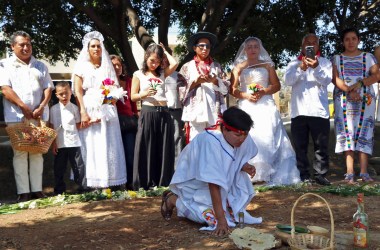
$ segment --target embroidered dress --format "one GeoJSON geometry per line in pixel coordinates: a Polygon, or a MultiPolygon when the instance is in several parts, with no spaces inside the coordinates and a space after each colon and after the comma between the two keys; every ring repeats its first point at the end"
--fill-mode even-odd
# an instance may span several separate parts
{"type": "Polygon", "coordinates": [[[80,76],[83,80],[83,84],[84,94],[83,98],[86,109],[91,119],[97,118],[101,118],[101,122],[93,124],[87,128],[79,130],[82,141],[82,156],[86,166],[86,172],[87,186],[92,187],[105,187],[121,185],[126,183],[126,166],[124,152],[116,106],[111,104],[102,104],[102,101],[100,89],[106,73],[101,71],[106,70],[102,67],[95,69],[90,62],[83,62],[83,65],[78,65],[74,70],[74,74],[80,76]]]}
{"type": "Polygon", "coordinates": [[[217,223],[214,213],[208,183],[213,183],[220,186],[222,204],[227,222],[230,227],[235,227],[238,217],[238,212],[244,212],[246,224],[262,223],[262,217],[254,218],[245,210],[254,195],[254,190],[248,174],[240,170],[246,162],[257,154],[257,149],[255,144],[251,138],[247,137],[240,147],[234,148],[225,140],[221,132],[216,130],[212,131],[207,130],[201,133],[189,144],[184,149],[181,153],[179,158],[177,167],[170,184],[170,190],[179,196],[176,203],[177,213],[179,217],[185,217],[199,223],[203,223],[209,225],[203,230],[214,230],[217,223]]]}
{"type": "MultiPolygon", "coordinates": [[[[295,154],[288,136],[272,96],[270,95],[264,95],[258,102],[254,103],[244,99],[239,101],[239,107],[250,115],[254,123],[254,128],[250,130],[250,135],[255,142],[258,148],[258,155],[249,162],[256,167],[256,174],[252,181],[264,181],[268,184],[278,185],[293,184],[300,181],[300,174],[297,168],[295,154]]],[[[248,85],[255,83],[259,84],[265,88],[268,86],[269,73],[265,67],[256,67],[254,68],[244,69],[241,73],[240,77],[241,91],[248,92],[248,85]]]]}
{"type": "MultiPolygon", "coordinates": [[[[200,132],[205,128],[216,124],[217,119],[219,114],[221,114],[227,109],[224,97],[228,92],[229,83],[221,79],[222,73],[220,63],[212,62],[210,66],[210,72],[216,74],[218,77],[219,84],[217,86],[212,83],[203,83],[190,91],[191,84],[196,81],[200,74],[195,61],[193,60],[185,64],[184,64],[179,73],[184,76],[187,82],[187,88],[180,88],[180,98],[183,99],[183,109],[182,120],[190,122],[195,127],[200,124],[201,126],[200,132]]],[[[190,141],[197,134],[195,130],[190,136],[190,141]]]]}
{"type": "MultiPolygon", "coordinates": [[[[346,151],[358,151],[372,155],[373,145],[374,120],[376,105],[375,99],[376,101],[377,90],[375,90],[375,84],[368,86],[364,86],[360,89],[361,101],[353,101],[348,94],[335,86],[334,93],[335,127],[336,141],[335,153],[340,153],[346,151]]],[[[356,83],[357,81],[369,76],[369,70],[377,61],[371,53],[361,53],[360,55],[352,57],[341,55],[336,55],[334,58],[334,62],[338,70],[339,78],[343,79],[346,85],[350,86],[356,83]]]]}

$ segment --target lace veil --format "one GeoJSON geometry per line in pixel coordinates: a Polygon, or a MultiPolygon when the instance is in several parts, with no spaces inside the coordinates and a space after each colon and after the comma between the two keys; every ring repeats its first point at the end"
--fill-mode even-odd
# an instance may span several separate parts
{"type": "MultiPolygon", "coordinates": [[[[118,85],[118,79],[115,72],[113,65],[111,61],[108,53],[104,46],[104,42],[103,44],[104,39],[103,35],[99,32],[97,31],[93,31],[86,34],[85,35],[82,40],[83,47],[79,55],[73,71],[74,72],[78,71],[76,69],[80,67],[83,67],[83,63],[90,62],[90,58],[88,50],[88,47],[89,43],[92,39],[96,39],[100,41],[100,44],[102,49],[101,64],[100,69],[102,70],[103,78],[104,79],[109,78],[115,81],[115,84],[118,85]]],[[[74,75],[73,73],[72,79],[72,83],[74,83],[74,75]]],[[[74,91],[74,87],[73,85],[73,89],[74,91]]]]}
{"type": "Polygon", "coordinates": [[[240,47],[234,61],[234,66],[238,65],[238,64],[243,62],[247,60],[247,56],[245,51],[245,47],[248,42],[254,40],[258,42],[260,46],[260,54],[258,59],[263,62],[258,64],[265,64],[269,63],[272,66],[274,66],[274,64],[270,57],[268,53],[263,46],[261,41],[259,38],[255,37],[248,37],[243,43],[240,47]]]}

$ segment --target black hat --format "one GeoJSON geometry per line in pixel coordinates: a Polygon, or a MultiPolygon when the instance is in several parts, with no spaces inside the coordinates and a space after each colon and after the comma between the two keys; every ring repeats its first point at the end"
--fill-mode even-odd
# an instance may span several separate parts
{"type": "Polygon", "coordinates": [[[202,38],[205,38],[209,40],[211,45],[211,48],[215,47],[215,46],[217,43],[217,39],[216,35],[213,34],[209,32],[201,31],[200,31],[189,38],[187,45],[188,51],[191,52],[193,51],[193,47],[198,40],[202,38]]]}

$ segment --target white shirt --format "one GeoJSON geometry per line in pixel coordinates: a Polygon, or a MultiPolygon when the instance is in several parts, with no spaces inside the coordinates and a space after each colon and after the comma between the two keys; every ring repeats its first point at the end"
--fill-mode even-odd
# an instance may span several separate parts
{"type": "Polygon", "coordinates": [[[145,97],[142,101],[142,105],[154,105],[156,101],[167,101],[165,94],[165,81],[164,72],[161,73],[160,77],[154,77],[145,75],[141,70],[139,70],[134,72],[133,76],[137,77],[139,79],[140,83],[140,92],[139,90],[140,96],[142,91],[146,91],[152,84],[151,79],[157,79],[161,80],[154,83],[155,84],[156,84],[155,88],[157,91],[155,95],[153,96],[149,96],[145,97]]]}
{"type": "MultiPolygon", "coordinates": [[[[13,55],[13,56],[3,61],[3,69],[0,75],[0,86],[10,86],[22,101],[32,110],[36,109],[40,104],[42,100],[43,92],[46,88],[54,88],[46,65],[39,61],[37,61],[32,55],[29,65],[23,62],[13,55]]],[[[5,98],[3,97],[5,122],[21,122],[24,116],[20,108],[16,105],[10,102],[5,98]]],[[[49,116],[49,109],[46,105],[42,118],[44,120],[48,120],[49,116]]]]}
{"type": "Polygon", "coordinates": [[[57,131],[57,135],[56,142],[58,148],[75,147],[80,147],[81,143],[79,135],[76,124],[80,122],[80,115],[78,107],[74,103],[69,102],[66,106],[61,103],[58,103],[52,106],[50,110],[50,122],[55,130],[57,131]]]}
{"type": "Polygon", "coordinates": [[[290,62],[286,70],[285,77],[285,85],[292,86],[291,103],[291,118],[294,118],[298,116],[309,116],[325,118],[329,118],[328,95],[327,86],[331,83],[332,77],[332,65],[330,61],[322,57],[318,57],[319,64],[315,69],[309,68],[304,72],[299,66],[301,62],[297,59],[290,62]]]}
{"type": "Polygon", "coordinates": [[[167,101],[167,106],[170,108],[177,109],[182,108],[182,104],[179,99],[178,89],[177,84],[178,86],[178,72],[175,71],[174,73],[169,76],[165,79],[165,94],[167,101]]]}

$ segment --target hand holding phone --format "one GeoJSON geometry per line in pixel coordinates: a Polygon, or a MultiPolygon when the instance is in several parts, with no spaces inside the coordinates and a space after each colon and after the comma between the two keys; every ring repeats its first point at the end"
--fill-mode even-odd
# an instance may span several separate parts
{"type": "Polygon", "coordinates": [[[305,47],[306,57],[314,60],[315,59],[315,55],[314,46],[307,46],[305,47]]]}

